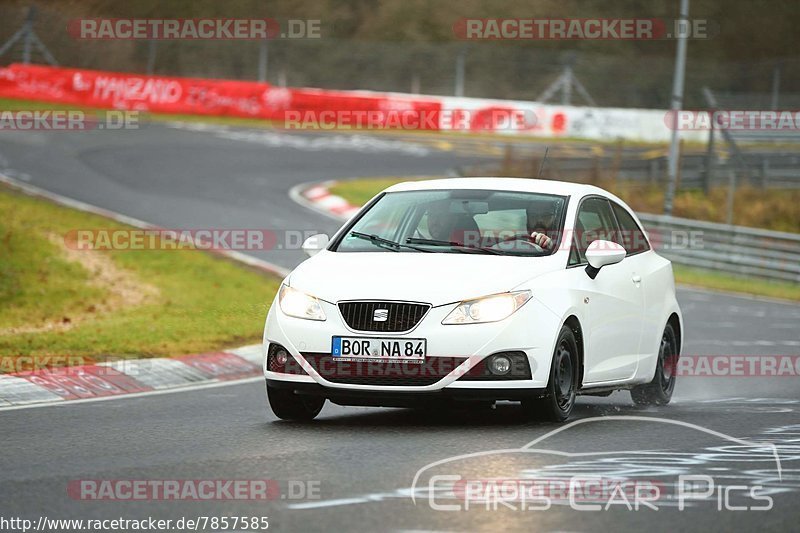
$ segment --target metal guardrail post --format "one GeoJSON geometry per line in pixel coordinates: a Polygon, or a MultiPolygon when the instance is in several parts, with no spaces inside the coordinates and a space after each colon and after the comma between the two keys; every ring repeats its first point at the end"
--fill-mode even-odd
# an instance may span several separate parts
{"type": "Polygon", "coordinates": [[[36,14],[36,8],[32,5],[29,9],[22,27],[9,39],[0,47],[0,57],[11,49],[13,45],[22,39],[23,47],[22,59],[25,64],[30,64],[32,47],[36,47],[48,63],[54,66],[58,66],[58,63],[44,44],[36,34],[33,28],[36,14]]]}
{"type": "Polygon", "coordinates": [[[23,26],[23,54],[22,59],[24,64],[30,64],[31,50],[33,40],[33,22],[35,15],[35,7],[32,6],[29,11],[23,26]]]}
{"type": "Polygon", "coordinates": [[[713,177],[714,160],[715,156],[714,150],[715,132],[714,123],[712,120],[709,132],[709,136],[706,155],[705,167],[701,174],[702,176],[702,187],[705,195],[708,196],[710,190],[713,177]]]}
{"type": "MultiPolygon", "coordinates": [[[[724,128],[720,128],[720,132],[722,136],[728,144],[736,159],[740,166],[744,171],[748,179],[750,175],[750,169],[741,151],[728,130],[724,128]]],[[[711,91],[708,87],[704,87],[702,91],[706,100],[710,107],[710,111],[712,114],[711,120],[713,121],[713,110],[718,108],[716,99],[711,91]]]]}
{"type": "MultiPolygon", "coordinates": [[[[664,214],[672,214],[674,197],[676,192],[679,169],[679,145],[678,114],[682,106],[684,89],[685,67],[687,48],[687,34],[685,26],[681,26],[676,53],[676,59],[670,107],[672,113],[671,117],[672,125],[668,162],[668,182],[664,197],[664,214]]],[[[689,0],[681,0],[679,16],[679,22],[688,25],[689,0]]]]}
{"type": "Polygon", "coordinates": [[[153,75],[154,73],[156,59],[157,53],[157,49],[158,43],[156,39],[151,39],[148,43],[148,57],[147,61],[146,70],[147,75],[153,75]]]}
{"type": "Polygon", "coordinates": [[[258,82],[266,82],[267,78],[268,56],[269,50],[268,46],[269,44],[267,39],[263,39],[259,44],[259,52],[258,75],[258,82]]]}
{"type": "Polygon", "coordinates": [[[455,77],[454,96],[459,97],[464,97],[464,91],[465,66],[466,56],[466,48],[462,46],[457,53],[455,68],[455,77]]]}
{"type": "Polygon", "coordinates": [[[727,224],[731,225],[733,224],[734,208],[735,197],[736,183],[736,179],[735,172],[731,169],[728,176],[728,189],[726,209],[726,220],[727,224]]]}

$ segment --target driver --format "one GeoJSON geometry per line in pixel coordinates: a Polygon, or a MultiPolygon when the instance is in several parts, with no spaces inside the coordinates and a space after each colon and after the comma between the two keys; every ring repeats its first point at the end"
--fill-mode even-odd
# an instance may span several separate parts
{"type": "Polygon", "coordinates": [[[527,221],[527,226],[531,242],[548,251],[554,244],[554,239],[556,230],[555,223],[555,213],[550,210],[545,211],[541,209],[531,208],[526,209],[527,221]]]}

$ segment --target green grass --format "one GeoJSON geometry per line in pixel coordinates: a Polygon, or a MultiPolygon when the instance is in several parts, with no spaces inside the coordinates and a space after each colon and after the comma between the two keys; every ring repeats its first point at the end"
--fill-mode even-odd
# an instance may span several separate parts
{"type": "MultiPolygon", "coordinates": [[[[800,233],[800,191],[791,189],[761,189],[746,185],[740,185],[735,191],[733,207],[733,223],[737,225],[789,232],[800,233]]],[[[699,190],[679,190],[674,198],[673,214],[679,217],[725,223],[727,214],[728,192],[726,187],[716,186],[711,188],[708,195],[699,190]]],[[[638,184],[634,182],[625,182],[601,181],[596,184],[615,193],[636,211],[648,213],[659,213],[663,212],[664,196],[664,187],[656,184],[638,184]]]]}
{"type": "Polygon", "coordinates": [[[436,179],[436,176],[411,178],[405,177],[370,177],[341,181],[336,182],[329,190],[332,194],[340,196],[345,199],[351,204],[359,206],[363,204],[384,189],[397,183],[419,179],[436,179]]]}
{"type": "Polygon", "coordinates": [[[125,225],[28,196],[2,186],[0,190],[0,356],[43,355],[79,356],[88,358],[110,356],[118,357],[171,356],[222,349],[260,341],[267,309],[279,284],[279,280],[221,257],[195,250],[75,251],[70,253],[59,240],[71,229],[127,229],[125,225]],[[97,269],[80,254],[104,254],[105,264],[128,281],[127,300],[116,284],[103,281],[97,269]]]}
{"type": "Polygon", "coordinates": [[[379,177],[374,178],[365,178],[361,179],[336,182],[329,190],[333,194],[340,196],[344,198],[353,205],[359,206],[363,205],[373,197],[384,189],[399,182],[408,181],[416,178],[379,177]]]}
{"type": "MultiPolygon", "coordinates": [[[[800,284],[781,282],[736,276],[704,269],[690,268],[679,265],[674,265],[676,283],[727,292],[761,296],[794,301],[800,301],[800,284]]],[[[407,181],[407,178],[387,177],[376,177],[337,182],[330,190],[333,194],[339,195],[355,205],[361,205],[383,189],[401,181],[407,181]]]]}
{"type": "Polygon", "coordinates": [[[694,268],[673,264],[673,269],[677,283],[684,285],[732,293],[737,293],[800,302],[800,284],[751,278],[722,273],[704,269],[694,268]]]}
{"type": "MultiPolygon", "coordinates": [[[[172,114],[160,113],[140,112],[141,121],[174,122],[172,121],[204,123],[219,125],[268,128],[272,128],[276,125],[271,121],[257,118],[229,117],[206,115],[172,114]]],[[[84,106],[75,104],[57,103],[52,103],[44,101],[0,98],[0,111],[43,110],[78,110],[103,116],[107,109],[84,106]]]]}

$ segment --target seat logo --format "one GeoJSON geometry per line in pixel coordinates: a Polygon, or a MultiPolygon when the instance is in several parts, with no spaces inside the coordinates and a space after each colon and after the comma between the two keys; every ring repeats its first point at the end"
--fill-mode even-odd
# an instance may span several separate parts
{"type": "Polygon", "coordinates": [[[389,312],[388,309],[376,309],[373,314],[373,322],[385,322],[388,320],[388,316],[389,312]]]}

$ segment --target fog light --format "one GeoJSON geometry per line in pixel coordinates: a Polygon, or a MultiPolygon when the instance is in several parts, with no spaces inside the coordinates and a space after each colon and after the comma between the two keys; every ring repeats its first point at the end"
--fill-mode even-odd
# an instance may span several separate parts
{"type": "Polygon", "coordinates": [[[532,375],[530,366],[526,353],[522,351],[504,351],[490,355],[473,367],[460,379],[465,380],[481,380],[494,381],[531,379],[532,375]]]}
{"type": "Polygon", "coordinates": [[[275,360],[277,364],[281,366],[285,366],[288,361],[288,354],[285,350],[281,349],[276,352],[275,356],[275,360]]]}
{"type": "Polygon", "coordinates": [[[492,373],[496,375],[505,375],[510,371],[511,367],[511,362],[509,358],[503,355],[497,355],[493,356],[489,364],[489,367],[492,373]]]}

